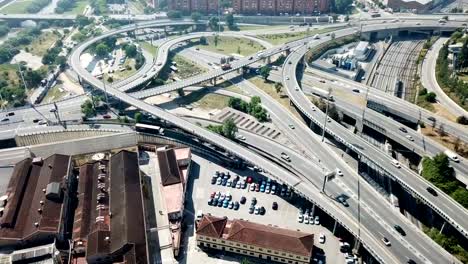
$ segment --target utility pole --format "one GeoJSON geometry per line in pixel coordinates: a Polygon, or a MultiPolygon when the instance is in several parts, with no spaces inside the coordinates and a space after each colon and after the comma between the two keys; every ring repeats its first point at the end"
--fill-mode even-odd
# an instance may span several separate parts
{"type": "Polygon", "coordinates": [[[102,80],[104,91],[106,102],[106,107],[110,108],[108,98],[106,87],[106,85],[104,77],[104,73],[102,67],[102,63],[100,66],[101,73],[103,77],[102,80]]]}
{"type": "Polygon", "coordinates": [[[328,90],[326,106],[326,110],[323,128],[322,134],[322,138],[321,141],[324,142],[324,138],[326,129],[326,125],[328,121],[328,115],[329,105],[329,101],[332,90],[330,87],[328,90]]]}

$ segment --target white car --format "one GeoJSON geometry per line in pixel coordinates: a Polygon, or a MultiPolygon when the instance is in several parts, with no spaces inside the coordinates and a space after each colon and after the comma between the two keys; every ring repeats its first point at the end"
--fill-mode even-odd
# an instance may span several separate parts
{"type": "Polygon", "coordinates": [[[303,223],[304,221],[303,215],[301,214],[300,213],[297,217],[297,221],[300,223],[303,223]]]}
{"type": "Polygon", "coordinates": [[[316,111],[316,107],[315,106],[311,106],[312,111],[316,111]]]}
{"type": "Polygon", "coordinates": [[[286,80],[290,80],[288,75],[287,77],[286,75],[286,80]]]}
{"type": "Polygon", "coordinates": [[[382,238],[383,243],[387,246],[390,246],[391,244],[389,240],[385,237],[382,238]]]}
{"type": "Polygon", "coordinates": [[[254,212],[257,216],[259,213],[259,207],[257,206],[255,206],[254,212]]]}
{"type": "Polygon", "coordinates": [[[406,138],[411,141],[415,141],[414,140],[411,135],[406,135],[406,138]]]}
{"type": "Polygon", "coordinates": [[[325,235],[322,233],[320,233],[319,239],[319,243],[324,244],[326,239],[325,235]]]}
{"type": "Polygon", "coordinates": [[[336,174],[339,176],[343,176],[343,174],[341,170],[337,168],[336,169],[336,174]]]}
{"type": "Polygon", "coordinates": [[[315,216],[314,220],[314,224],[317,225],[321,224],[320,223],[319,218],[319,216],[315,216]]]}
{"type": "Polygon", "coordinates": [[[308,217],[309,216],[305,217],[304,222],[305,224],[309,224],[309,218],[308,217]]]}
{"type": "Polygon", "coordinates": [[[255,191],[255,187],[256,187],[255,183],[252,183],[250,186],[250,191],[255,191]]]}

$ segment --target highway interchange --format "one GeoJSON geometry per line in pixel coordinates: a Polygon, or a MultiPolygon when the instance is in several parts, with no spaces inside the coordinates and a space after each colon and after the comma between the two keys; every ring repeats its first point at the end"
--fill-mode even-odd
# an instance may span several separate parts
{"type": "MultiPolygon", "coordinates": [[[[157,116],[186,131],[239,157],[252,164],[262,168],[279,181],[287,183],[337,220],[343,226],[360,239],[365,247],[382,263],[403,263],[409,258],[417,260],[422,263],[450,263],[456,260],[416,228],[384,199],[373,199],[379,195],[366,181],[358,181],[359,177],[355,169],[346,164],[327,144],[320,143],[320,138],[309,129],[305,124],[290,113],[284,110],[282,106],[248,81],[236,76],[237,69],[262,61],[271,56],[282,53],[289,53],[280,75],[275,77],[282,79],[290,99],[303,114],[307,116],[318,126],[322,126],[325,116],[321,111],[313,111],[311,103],[303,92],[316,88],[306,82],[320,85],[312,78],[304,74],[301,85],[296,78],[296,66],[308,49],[330,40],[330,36],[321,35],[319,40],[315,40],[311,37],[291,42],[284,45],[272,47],[266,43],[261,44],[267,47],[260,56],[254,54],[233,62],[231,70],[225,71],[218,69],[174,83],[129,94],[127,92],[147,82],[158,73],[167,62],[169,52],[177,43],[210,35],[214,33],[194,33],[169,40],[159,47],[157,56],[150,63],[146,63],[138,72],[127,79],[116,84],[104,87],[102,83],[83,68],[80,63],[80,56],[91,44],[110,36],[142,28],[195,23],[184,21],[155,21],[131,25],[107,32],[100,36],[83,42],[73,50],[69,60],[70,65],[83,81],[147,113],[157,116]],[[293,175],[277,164],[251,150],[225,138],[204,129],[187,120],[158,107],[146,103],[140,99],[195,85],[223,75],[249,94],[260,96],[272,119],[307,156],[305,157],[298,153],[290,152],[293,164],[299,175],[293,175]],[[328,184],[326,195],[319,192],[324,172],[334,170],[338,166],[346,176],[328,184]],[[344,208],[332,198],[345,193],[350,197],[350,207],[344,208]],[[394,223],[402,226],[408,234],[402,238],[393,228],[394,223]],[[386,247],[380,240],[384,236],[392,241],[392,247],[386,247]],[[357,205],[357,195],[359,191],[360,205],[357,205]],[[291,129],[289,125],[294,125],[295,129],[291,129]]],[[[327,133],[334,137],[362,156],[371,160],[399,182],[408,190],[431,206],[451,224],[468,237],[468,212],[440,190],[437,198],[432,197],[425,191],[426,187],[432,185],[404,166],[398,169],[391,164],[390,157],[364,140],[333,121],[327,124],[327,133]]],[[[398,132],[398,123],[386,117],[386,122],[378,123],[384,127],[389,137],[421,155],[433,155],[442,151],[440,146],[415,132],[409,132],[415,140],[410,142],[398,132]]],[[[369,94],[369,99],[374,99],[387,104],[389,108],[396,107],[400,111],[407,109],[407,115],[414,118],[415,111],[419,112],[421,121],[429,124],[428,117],[434,114],[374,89],[369,94]]],[[[436,20],[431,18],[422,20],[408,20],[396,24],[382,23],[364,24],[363,32],[405,27],[409,29],[423,25],[429,29],[441,27],[436,20]]],[[[361,84],[343,80],[338,77],[324,74],[328,84],[319,88],[325,88],[329,85],[352,93],[350,88],[360,87],[362,96],[367,87],[361,84]]],[[[278,150],[277,143],[258,139],[258,136],[246,132],[247,143],[271,153],[278,150]]],[[[464,128],[438,117],[439,122],[447,123],[447,132],[461,135],[464,141],[468,141],[464,128]]],[[[352,112],[358,117],[362,107],[337,99],[337,106],[352,112]]],[[[348,27],[334,32],[337,38],[347,35],[355,34],[356,29],[348,27]]],[[[371,122],[383,119],[381,114],[368,110],[365,119],[371,122]]],[[[457,171],[466,176],[466,164],[463,159],[460,164],[454,164],[457,171]]],[[[443,28],[453,29],[461,26],[461,22],[449,22],[443,28]]],[[[249,38],[259,42],[253,35],[245,36],[241,33],[227,33],[249,38]]]]}

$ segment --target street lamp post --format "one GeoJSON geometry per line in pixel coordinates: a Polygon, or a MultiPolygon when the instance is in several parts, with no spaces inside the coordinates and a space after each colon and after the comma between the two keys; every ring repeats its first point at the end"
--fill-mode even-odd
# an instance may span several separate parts
{"type": "Polygon", "coordinates": [[[332,90],[333,89],[329,88],[327,96],[326,110],[324,122],[322,134],[322,137],[321,141],[324,142],[324,139],[326,128],[327,123],[328,119],[329,103],[330,97],[332,90]]]}

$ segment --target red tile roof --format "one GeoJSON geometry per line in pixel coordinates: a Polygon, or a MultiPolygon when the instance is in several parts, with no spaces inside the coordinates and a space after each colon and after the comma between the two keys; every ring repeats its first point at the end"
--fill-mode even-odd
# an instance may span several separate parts
{"type": "Polygon", "coordinates": [[[224,218],[222,218],[206,215],[201,221],[196,231],[197,235],[202,235],[212,237],[221,238],[230,241],[234,241],[246,244],[253,245],[264,248],[286,252],[311,257],[314,241],[314,235],[296,231],[265,225],[237,219],[231,221],[224,218]]]}
{"type": "Polygon", "coordinates": [[[182,180],[174,150],[173,148],[168,148],[164,147],[157,149],[157,154],[160,172],[162,185],[165,186],[183,182],[182,180]]]}

